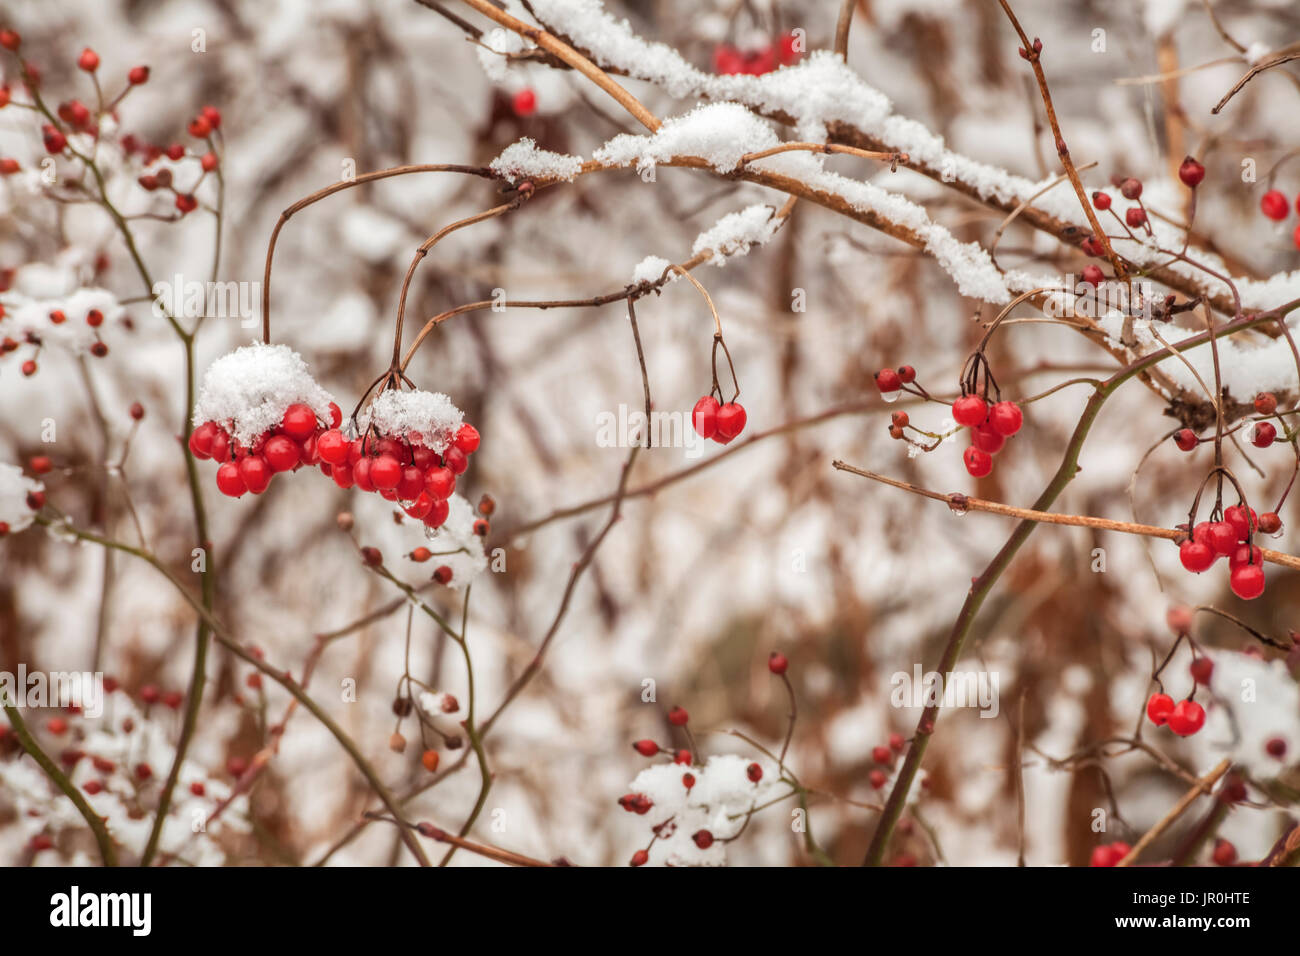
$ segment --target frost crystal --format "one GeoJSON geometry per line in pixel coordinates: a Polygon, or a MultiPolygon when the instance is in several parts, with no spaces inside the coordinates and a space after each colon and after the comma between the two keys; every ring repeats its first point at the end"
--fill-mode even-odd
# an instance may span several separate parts
{"type": "Polygon", "coordinates": [[[463,421],[463,412],[457,408],[445,394],[417,390],[407,391],[389,389],[381,393],[370,405],[370,423],[384,435],[410,441],[413,433],[419,436],[419,443],[439,454],[445,451],[463,421]]]}
{"type": "Polygon", "coordinates": [[[280,423],[287,408],[294,403],[307,404],[324,422],[329,422],[332,396],[315,382],[301,356],[286,346],[254,343],[216,359],[206,371],[194,412],[193,423],[196,427],[209,420],[227,428],[237,441],[249,445],[280,423]]]}
{"type": "Polygon", "coordinates": [[[36,513],[27,505],[27,497],[30,493],[43,490],[43,486],[40,482],[27,477],[18,466],[0,463],[0,523],[8,524],[10,533],[20,531],[30,526],[36,513]]]}

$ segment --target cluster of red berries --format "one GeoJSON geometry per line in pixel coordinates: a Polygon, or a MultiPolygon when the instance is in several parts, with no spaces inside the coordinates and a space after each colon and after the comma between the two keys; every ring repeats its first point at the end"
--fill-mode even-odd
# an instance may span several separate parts
{"type": "MultiPolygon", "coordinates": [[[[1265,420],[1255,420],[1249,434],[1250,442],[1256,447],[1262,449],[1270,447],[1278,438],[1277,428],[1272,422],[1265,420]]],[[[1276,396],[1270,392],[1260,392],[1254,399],[1254,406],[1257,413],[1266,418],[1276,413],[1278,405],[1276,396]]],[[[1199,438],[1190,428],[1184,428],[1175,432],[1173,436],[1175,443],[1181,450],[1189,452],[1195,449],[1204,439],[1199,438]]]]}
{"type": "MultiPolygon", "coordinates": [[[[1288,217],[1291,205],[1284,193],[1276,189],[1269,189],[1261,198],[1260,207],[1264,215],[1270,219],[1280,222],[1288,217]]],[[[1300,225],[1298,225],[1293,234],[1293,242],[1300,248],[1300,225]]],[[[1295,202],[1295,208],[1300,214],[1300,195],[1295,202]]]]}
{"type": "MultiPolygon", "coordinates": [[[[92,308],[86,311],[84,318],[86,325],[95,330],[95,341],[90,345],[88,350],[93,357],[102,358],[108,355],[109,347],[100,337],[98,329],[104,322],[103,312],[98,309],[92,308]]],[[[24,334],[24,342],[34,347],[32,355],[21,363],[20,370],[23,377],[33,377],[39,370],[38,358],[44,342],[40,334],[32,329],[24,334]]],[[[18,350],[24,344],[11,336],[6,336],[0,342],[0,356],[7,355],[18,350]]],[[[66,312],[60,309],[50,310],[49,319],[52,325],[60,325],[69,320],[66,312]]],[[[6,316],[5,306],[0,302],[0,320],[6,316]]],[[[6,287],[0,284],[0,291],[6,291],[6,287]]]]}
{"type": "MultiPolygon", "coordinates": [[[[41,130],[44,149],[50,155],[62,155],[69,148],[68,135],[74,133],[100,138],[100,116],[79,99],[73,98],[59,103],[55,112],[60,125],[53,122],[43,124],[41,130]]],[[[207,141],[208,149],[198,158],[204,175],[217,169],[218,157],[211,147],[211,136],[221,126],[222,118],[219,109],[205,105],[187,126],[190,136],[207,141]]],[[[141,155],[147,168],[163,156],[177,162],[187,155],[186,147],[176,143],[166,146],[145,143],[133,134],[123,134],[118,141],[126,156],[141,155]]],[[[137,178],[141,187],[149,191],[164,189],[174,193],[174,206],[182,216],[199,207],[194,192],[202,179],[202,175],[189,191],[178,190],[173,185],[170,170],[162,170],[155,174],[146,173],[137,178]]],[[[142,85],[150,79],[149,66],[139,65],[127,72],[127,87],[112,102],[113,111],[131,88],[142,85]]],[[[83,71],[96,76],[101,60],[93,49],[85,48],[77,58],[77,67],[83,71]]],[[[0,45],[16,54],[21,46],[21,37],[13,30],[0,30],[0,45]]],[[[39,85],[40,71],[30,62],[22,60],[23,72],[27,86],[34,88],[39,85]]],[[[20,171],[21,165],[14,158],[0,158],[0,175],[12,175],[20,171]]],[[[0,87],[0,109],[9,104],[11,95],[8,86],[0,87]]]]}
{"type": "Polygon", "coordinates": [[[743,431],[747,420],[747,415],[743,406],[735,401],[722,404],[711,394],[700,398],[695,405],[692,414],[692,424],[696,432],[704,439],[711,439],[723,445],[728,444],[743,431]]]}
{"type": "Polygon", "coordinates": [[[1131,846],[1124,842],[1118,841],[1113,843],[1100,845],[1092,851],[1089,866],[1094,867],[1114,867],[1132,850],[1131,846]]]}
{"type": "MultiPolygon", "coordinates": [[[[1137,203],[1126,210],[1123,221],[1130,229],[1145,228],[1149,231],[1148,216],[1140,200],[1143,189],[1143,182],[1133,177],[1118,178],[1115,184],[1124,198],[1137,203]]],[[[1086,254],[1096,257],[1104,257],[1104,246],[1096,236],[1089,236],[1084,240],[1082,247],[1086,254]]],[[[1093,206],[1099,211],[1109,211],[1112,207],[1112,198],[1109,194],[1096,190],[1092,195],[1093,206]]],[[[1199,168],[1199,177],[1193,182],[1188,182],[1188,177],[1184,177],[1184,182],[1193,187],[1204,175],[1204,167],[1189,158],[1180,169],[1180,177],[1189,161],[1199,168]]]]}
{"type": "Polygon", "coordinates": [[[1204,709],[1201,705],[1189,699],[1181,701],[1176,704],[1170,696],[1162,693],[1155,693],[1149,698],[1146,709],[1148,718],[1157,726],[1166,726],[1177,735],[1185,737],[1193,735],[1203,727],[1206,717],[1204,709]]]}
{"type": "MultiPolygon", "coordinates": [[[[1229,582],[1231,590],[1241,599],[1250,600],[1259,597],[1265,589],[1265,577],[1262,566],[1262,553],[1260,548],[1249,543],[1251,536],[1264,523],[1255,511],[1242,504],[1224,508],[1222,521],[1202,521],[1191,528],[1191,533],[1179,546],[1181,564],[1192,573],[1201,573],[1209,569],[1219,557],[1229,557],[1229,582]]],[[[1268,526],[1273,527],[1275,523],[1271,519],[1268,526]]]]}
{"type": "Polygon", "coordinates": [[[887,771],[892,769],[896,755],[901,754],[906,746],[906,742],[902,735],[897,733],[890,733],[888,740],[888,745],[878,745],[872,748],[872,760],[881,767],[871,769],[868,775],[869,782],[873,789],[882,789],[888,780],[887,771]]]}
{"type": "Polygon", "coordinates": [[[773,71],[780,66],[792,64],[800,58],[802,51],[799,37],[793,31],[787,31],[780,36],[775,43],[766,43],[754,49],[745,51],[728,44],[720,44],[713,50],[713,64],[716,73],[722,75],[744,74],[749,75],[762,75],[773,71]]]}
{"type": "Polygon", "coordinates": [[[230,434],[216,422],[205,422],[192,432],[188,446],[196,457],[221,461],[216,478],[219,491],[231,497],[264,492],[277,472],[295,471],[303,465],[316,466],[340,487],[376,492],[389,501],[407,502],[403,510],[432,529],[441,526],[449,514],[448,500],[456,488],[456,477],[467,469],[469,456],[479,447],[480,435],[472,425],[463,424],[441,456],[421,443],[422,437],[412,432],[406,440],[384,436],[349,439],[340,431],[341,413],[337,405],[330,402],[331,423],[323,425],[309,406],[297,402],[287,408],[279,426],[262,435],[248,448],[231,438],[230,434]]]}
{"type": "Polygon", "coordinates": [[[1007,439],[1019,431],[1023,423],[1023,413],[1016,403],[1009,401],[999,401],[991,404],[978,395],[967,394],[953,402],[953,419],[960,425],[970,427],[973,443],[963,454],[963,460],[969,474],[976,478],[987,476],[992,470],[993,463],[992,456],[1001,451],[1007,439]]]}

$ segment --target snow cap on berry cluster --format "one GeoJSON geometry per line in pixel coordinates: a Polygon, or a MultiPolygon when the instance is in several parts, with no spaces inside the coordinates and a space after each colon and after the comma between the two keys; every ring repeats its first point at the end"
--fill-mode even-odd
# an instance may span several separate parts
{"type": "Polygon", "coordinates": [[[377,428],[381,435],[409,441],[412,434],[418,435],[420,444],[439,454],[443,453],[451,442],[463,421],[463,412],[455,406],[446,394],[419,390],[407,391],[388,389],[381,393],[370,405],[370,424],[377,428]]]}
{"type": "Polygon", "coordinates": [[[286,346],[256,343],[240,348],[215,360],[206,371],[194,413],[193,423],[196,427],[210,420],[227,429],[238,442],[249,445],[279,424],[289,406],[299,403],[309,406],[322,421],[329,422],[332,396],[314,381],[302,357],[286,346]]]}
{"type": "Polygon", "coordinates": [[[468,585],[489,566],[484,550],[484,539],[474,533],[474,526],[477,516],[469,502],[461,494],[453,494],[448,500],[449,511],[446,521],[436,529],[424,528],[429,548],[437,555],[436,562],[452,569],[452,577],[448,586],[459,589],[468,585]]]}
{"type": "Polygon", "coordinates": [[[0,522],[8,525],[11,533],[26,529],[32,523],[35,513],[27,504],[28,494],[44,490],[40,482],[25,476],[20,468],[14,465],[0,463],[0,522]]]}
{"type": "Polygon", "coordinates": [[[703,767],[671,763],[660,763],[642,770],[631,783],[629,792],[643,794],[654,803],[644,820],[650,828],[673,819],[661,832],[661,837],[650,851],[653,862],[677,866],[726,865],[725,838],[735,835],[743,827],[745,814],[770,796],[778,775],[776,766],[768,761],[757,761],[764,774],[757,785],[748,778],[747,769],[755,761],[736,755],[717,755],[709,758],[703,767]],[[708,830],[715,839],[710,847],[702,849],[694,842],[693,835],[700,830],[708,830]],[[688,772],[696,779],[689,789],[683,784],[683,776],[688,772]]]}

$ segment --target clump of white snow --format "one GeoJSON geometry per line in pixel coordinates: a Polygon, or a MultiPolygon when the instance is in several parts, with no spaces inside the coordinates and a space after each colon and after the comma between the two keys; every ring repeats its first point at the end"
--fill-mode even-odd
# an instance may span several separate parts
{"type": "Polygon", "coordinates": [[[741,211],[725,215],[711,228],[698,236],[692,247],[692,255],[712,250],[711,265],[724,266],[728,255],[747,253],[752,245],[762,245],[769,241],[780,226],[780,221],[775,218],[775,208],[764,204],[754,204],[741,211]]]}
{"type": "Polygon", "coordinates": [[[1265,746],[1270,739],[1279,738],[1286,742],[1286,754],[1294,755],[1300,747],[1300,687],[1291,676],[1282,660],[1266,661],[1248,654],[1226,652],[1209,654],[1215,665],[1209,686],[1214,697],[1201,701],[1206,708],[1206,724],[1198,734],[1187,740],[1198,757],[1198,772],[1205,772],[1226,756],[1256,779],[1269,779],[1279,775],[1287,763],[1268,754],[1265,746]]]}
{"type": "Polygon", "coordinates": [[[406,391],[387,389],[370,404],[370,423],[383,435],[422,445],[440,454],[446,450],[463,421],[463,412],[454,405],[448,396],[442,393],[418,390],[406,391]]]}
{"type": "Polygon", "coordinates": [[[579,157],[540,149],[531,138],[526,137],[506,148],[488,167],[513,182],[528,178],[555,179],[571,181],[582,172],[583,160],[579,157]]]}
{"type": "Polygon", "coordinates": [[[523,39],[516,33],[499,27],[486,33],[480,38],[475,50],[479,62],[487,76],[495,82],[503,82],[507,77],[509,61],[509,55],[518,53],[524,50],[525,46],[523,39]]]}
{"type": "MultiPolygon", "coordinates": [[[[651,255],[646,257],[635,267],[632,277],[632,283],[637,284],[644,282],[657,282],[672,263],[669,260],[651,255]]],[[[673,281],[676,277],[675,273],[670,275],[669,281],[673,281]]]]}
{"type": "Polygon", "coordinates": [[[739,832],[749,811],[777,795],[785,785],[779,782],[776,765],[768,761],[757,761],[764,772],[757,785],[748,779],[747,767],[755,761],[736,755],[720,755],[709,758],[703,767],[669,763],[656,764],[641,771],[631,783],[630,792],[643,794],[654,803],[647,814],[637,818],[646,822],[646,830],[665,823],[650,852],[650,862],[678,866],[720,866],[726,863],[725,839],[739,832]],[[703,850],[692,839],[699,830],[708,830],[714,838],[712,845],[703,850]],[[688,789],[682,780],[686,773],[694,778],[694,784],[688,789]]]}
{"type": "Polygon", "coordinates": [[[236,440],[248,445],[279,424],[290,405],[300,403],[311,407],[319,419],[330,422],[332,396],[314,381],[303,358],[287,346],[256,343],[240,348],[215,360],[205,373],[194,412],[193,423],[196,427],[210,420],[227,429],[236,440]]]}
{"type": "Polygon", "coordinates": [[[8,526],[9,532],[16,532],[24,530],[32,524],[35,513],[27,504],[28,494],[44,490],[40,482],[26,476],[18,466],[0,463],[0,523],[8,526]]]}

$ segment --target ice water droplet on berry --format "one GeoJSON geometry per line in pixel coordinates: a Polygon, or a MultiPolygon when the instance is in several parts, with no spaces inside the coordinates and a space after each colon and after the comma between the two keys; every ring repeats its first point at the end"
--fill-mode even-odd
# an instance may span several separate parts
{"type": "Polygon", "coordinates": [[[901,396],[903,394],[901,390],[893,390],[895,391],[881,392],[880,395],[882,401],[888,404],[891,404],[897,401],[901,396]]]}

